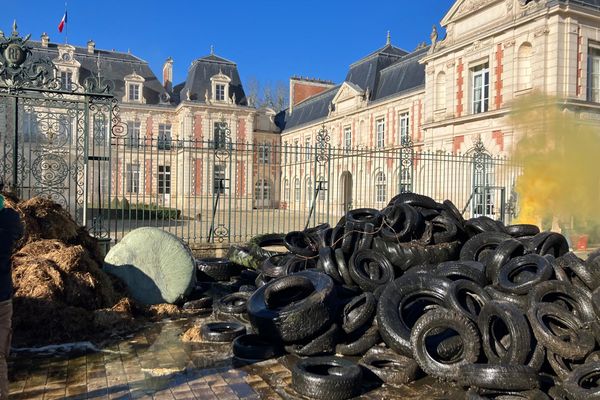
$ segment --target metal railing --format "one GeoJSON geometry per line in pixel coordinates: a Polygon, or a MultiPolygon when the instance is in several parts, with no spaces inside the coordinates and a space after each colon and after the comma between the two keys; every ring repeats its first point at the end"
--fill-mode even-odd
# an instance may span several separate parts
{"type": "Polygon", "coordinates": [[[509,222],[515,208],[512,193],[519,168],[503,157],[490,156],[480,143],[465,154],[424,151],[412,146],[389,148],[338,148],[319,142],[312,146],[282,146],[276,137],[257,143],[227,143],[217,147],[213,141],[184,140],[174,139],[166,147],[164,139],[141,138],[138,146],[133,147],[126,137],[111,139],[110,161],[93,163],[88,184],[88,226],[102,226],[112,239],[118,240],[131,230],[143,226],[159,227],[171,232],[191,244],[245,242],[255,235],[273,232],[286,232],[325,222],[335,224],[349,209],[366,207],[382,209],[395,194],[409,191],[425,194],[439,201],[450,198],[467,217],[486,215],[509,222]]]}

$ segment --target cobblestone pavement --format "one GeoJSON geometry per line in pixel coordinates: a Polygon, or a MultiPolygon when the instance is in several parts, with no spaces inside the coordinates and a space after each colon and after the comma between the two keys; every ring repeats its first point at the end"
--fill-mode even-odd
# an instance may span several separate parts
{"type": "MultiPolygon", "coordinates": [[[[129,337],[104,346],[101,352],[81,355],[36,357],[20,353],[12,358],[9,363],[10,399],[232,399],[302,399],[290,386],[291,378],[290,370],[297,359],[293,356],[287,356],[254,364],[241,364],[233,358],[230,344],[200,343],[185,343],[180,340],[181,333],[198,320],[180,320],[157,323],[129,337]]],[[[411,385],[397,388],[365,384],[361,399],[464,399],[464,392],[429,378],[425,378],[411,385]]]]}

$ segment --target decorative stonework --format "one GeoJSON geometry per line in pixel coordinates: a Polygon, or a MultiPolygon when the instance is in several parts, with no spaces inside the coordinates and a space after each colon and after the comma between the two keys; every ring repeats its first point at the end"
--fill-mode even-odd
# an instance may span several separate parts
{"type": "Polygon", "coordinates": [[[507,48],[513,47],[515,44],[516,43],[515,40],[509,40],[504,43],[504,46],[505,50],[507,48]]]}
{"type": "Polygon", "coordinates": [[[484,41],[477,40],[469,47],[465,49],[465,54],[471,54],[480,50],[489,48],[492,44],[492,41],[493,40],[489,39],[484,41]]]}
{"type": "Polygon", "coordinates": [[[539,37],[545,35],[547,35],[550,31],[547,25],[544,26],[540,27],[535,29],[534,33],[534,37],[539,37]]]}
{"type": "Polygon", "coordinates": [[[470,13],[479,9],[495,1],[496,0],[465,0],[461,5],[458,10],[456,15],[460,17],[470,13]]]}

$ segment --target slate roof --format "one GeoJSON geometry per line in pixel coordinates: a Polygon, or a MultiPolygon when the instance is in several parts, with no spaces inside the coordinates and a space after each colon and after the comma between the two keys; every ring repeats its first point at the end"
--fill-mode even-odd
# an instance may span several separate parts
{"type": "Polygon", "coordinates": [[[174,98],[176,102],[183,101],[187,96],[187,91],[189,88],[191,101],[205,102],[205,95],[207,89],[210,97],[212,97],[211,77],[220,73],[228,76],[231,80],[229,88],[229,92],[230,98],[235,92],[236,102],[237,105],[247,105],[247,99],[241,81],[236,64],[233,62],[213,54],[206,56],[193,61],[189,69],[186,81],[175,86],[174,90],[174,98]]]}
{"type": "MultiPolygon", "coordinates": [[[[424,66],[417,61],[428,52],[428,47],[422,48],[410,53],[389,44],[374,52],[351,65],[347,74],[345,81],[353,86],[357,86],[365,92],[369,89],[370,101],[376,101],[421,87],[425,82],[425,73],[424,66]]],[[[341,84],[310,98],[294,106],[291,115],[289,109],[283,111],[276,116],[276,124],[282,131],[292,129],[316,121],[323,119],[328,115],[330,105],[341,86],[341,84]]]]}
{"type": "MultiPolygon", "coordinates": [[[[93,55],[88,53],[87,47],[75,47],[74,59],[81,64],[79,76],[79,84],[83,84],[84,80],[91,75],[98,76],[98,59],[100,62],[100,75],[102,79],[112,81],[114,85],[114,92],[116,99],[121,100],[125,95],[125,86],[124,77],[134,72],[141,76],[145,79],[143,90],[143,95],[146,100],[146,104],[160,104],[160,96],[164,96],[166,92],[162,85],[150,68],[147,62],[131,54],[97,49],[95,50],[93,55]]],[[[48,57],[52,60],[58,57],[58,44],[54,43],[49,43],[47,48],[42,46],[40,42],[30,41],[33,55],[39,57],[48,57]]]]}
{"type": "MultiPolygon", "coordinates": [[[[593,8],[598,10],[599,8],[600,10],[600,0],[554,0],[561,3],[575,5],[579,5],[585,7],[593,8]]],[[[547,5],[551,5],[550,3],[547,5]]]]}

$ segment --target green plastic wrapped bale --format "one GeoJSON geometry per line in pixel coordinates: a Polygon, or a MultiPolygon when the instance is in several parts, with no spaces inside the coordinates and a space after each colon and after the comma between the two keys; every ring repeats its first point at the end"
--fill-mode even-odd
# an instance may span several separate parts
{"type": "Polygon", "coordinates": [[[195,288],[196,278],[194,258],[188,246],[175,236],[169,233],[156,228],[139,228],[129,233],[116,245],[110,250],[105,259],[104,270],[125,282],[132,297],[141,303],[149,305],[164,303],[176,303],[182,301],[195,288]]]}

